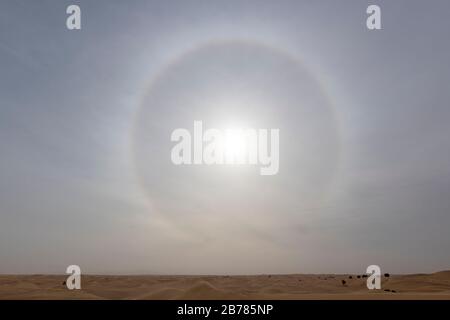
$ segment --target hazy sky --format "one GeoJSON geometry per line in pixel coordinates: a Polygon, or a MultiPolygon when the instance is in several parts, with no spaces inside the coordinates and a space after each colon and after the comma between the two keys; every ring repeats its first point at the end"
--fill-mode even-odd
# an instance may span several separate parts
{"type": "Polygon", "coordinates": [[[0,8],[0,273],[64,273],[67,265],[78,264],[85,273],[132,273],[193,274],[365,272],[367,265],[378,264],[383,272],[430,272],[450,268],[450,62],[449,1],[231,1],[0,1],[0,8]],[[192,130],[193,120],[202,120],[206,127],[244,126],[280,129],[280,172],[273,176],[260,176],[254,166],[174,166],[170,161],[170,133],[177,127],[192,130]],[[365,27],[367,5],[379,4],[382,11],[382,30],[370,31],[365,27]],[[82,9],[82,30],[66,30],[66,6],[76,3],[82,9]]]}

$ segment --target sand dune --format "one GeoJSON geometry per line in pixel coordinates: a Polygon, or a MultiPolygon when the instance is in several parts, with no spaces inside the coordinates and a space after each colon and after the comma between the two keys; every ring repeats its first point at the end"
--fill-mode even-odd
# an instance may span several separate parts
{"type": "Polygon", "coordinates": [[[159,300],[174,299],[446,299],[450,299],[450,270],[430,274],[392,275],[388,278],[382,277],[382,290],[368,290],[366,286],[366,279],[348,275],[268,275],[246,276],[102,276],[86,275],[82,277],[82,289],[69,291],[63,284],[67,276],[51,275],[0,275],[0,299],[155,299],[159,300]],[[347,281],[345,285],[341,284],[343,280],[347,281]]]}

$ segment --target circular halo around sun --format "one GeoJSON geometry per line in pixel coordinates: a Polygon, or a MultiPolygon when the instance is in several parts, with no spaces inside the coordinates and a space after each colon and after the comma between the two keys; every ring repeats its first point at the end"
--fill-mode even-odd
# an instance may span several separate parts
{"type": "MultiPolygon", "coordinates": [[[[223,219],[273,217],[281,218],[298,214],[300,209],[317,205],[327,193],[337,167],[339,158],[339,144],[338,131],[332,106],[325,92],[318,82],[299,60],[279,50],[257,43],[230,41],[231,42],[212,43],[188,52],[169,64],[153,79],[136,114],[132,137],[134,164],[139,181],[155,212],[175,223],[181,224],[189,220],[209,222],[209,228],[216,222],[223,224],[223,219]],[[171,160],[171,150],[175,143],[171,141],[171,133],[178,128],[186,128],[193,134],[193,123],[197,120],[202,121],[204,129],[215,128],[222,130],[229,128],[280,129],[279,173],[272,176],[261,176],[257,165],[228,166],[224,165],[174,165],[171,160]]],[[[239,150],[241,141],[235,140],[230,147],[239,150]]]]}

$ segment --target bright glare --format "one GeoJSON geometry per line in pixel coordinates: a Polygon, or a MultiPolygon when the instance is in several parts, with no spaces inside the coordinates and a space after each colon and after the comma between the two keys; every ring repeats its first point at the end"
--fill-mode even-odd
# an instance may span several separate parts
{"type": "Polygon", "coordinates": [[[244,163],[247,153],[246,142],[246,138],[242,129],[227,129],[226,131],[225,146],[224,150],[225,158],[227,163],[244,163]]]}

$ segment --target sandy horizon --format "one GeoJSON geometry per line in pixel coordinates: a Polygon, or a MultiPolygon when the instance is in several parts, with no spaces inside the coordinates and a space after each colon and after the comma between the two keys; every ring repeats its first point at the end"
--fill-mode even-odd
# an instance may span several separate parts
{"type": "Polygon", "coordinates": [[[66,275],[0,275],[0,299],[31,299],[35,300],[96,299],[164,300],[229,299],[245,300],[258,299],[278,299],[301,300],[305,299],[346,300],[363,300],[380,299],[384,300],[437,299],[450,300],[450,270],[427,274],[423,273],[409,274],[393,274],[388,277],[382,277],[380,290],[368,290],[366,286],[366,279],[357,274],[296,274],[234,275],[82,275],[82,290],[68,290],[65,285],[66,275]]]}

